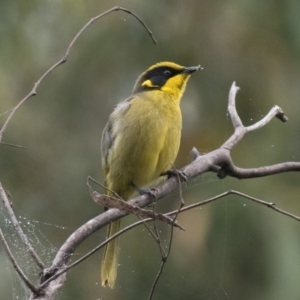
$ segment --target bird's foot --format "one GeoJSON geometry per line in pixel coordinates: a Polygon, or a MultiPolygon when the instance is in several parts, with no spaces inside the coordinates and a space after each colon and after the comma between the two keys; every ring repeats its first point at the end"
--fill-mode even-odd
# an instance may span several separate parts
{"type": "Polygon", "coordinates": [[[153,188],[150,188],[142,189],[137,186],[133,183],[130,184],[132,188],[136,190],[139,194],[140,195],[144,195],[148,194],[152,199],[157,199],[157,191],[158,193],[157,189],[153,188]]]}
{"type": "Polygon", "coordinates": [[[167,171],[166,174],[168,177],[168,179],[174,176],[179,177],[179,179],[180,181],[188,183],[188,179],[186,173],[185,175],[184,171],[177,170],[173,169],[171,169],[167,171]]]}

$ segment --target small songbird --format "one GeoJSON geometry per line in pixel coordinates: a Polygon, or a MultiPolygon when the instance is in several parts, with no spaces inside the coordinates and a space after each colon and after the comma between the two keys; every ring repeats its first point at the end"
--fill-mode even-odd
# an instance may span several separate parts
{"type": "MultiPolygon", "coordinates": [[[[179,149],[182,125],[182,118],[180,106],[180,101],[190,75],[195,71],[199,70],[200,66],[186,67],[170,62],[161,62],[153,65],[139,76],[136,82],[131,96],[119,103],[110,116],[108,122],[103,130],[101,146],[102,154],[102,165],[105,177],[106,194],[114,196],[111,191],[116,192],[125,202],[133,196],[135,188],[141,188],[149,185],[171,169],[179,149]]],[[[101,271],[101,277],[102,285],[113,288],[116,280],[118,264],[118,237],[107,244],[103,257],[101,271]]],[[[120,219],[108,225],[107,238],[120,231],[120,219]]]]}

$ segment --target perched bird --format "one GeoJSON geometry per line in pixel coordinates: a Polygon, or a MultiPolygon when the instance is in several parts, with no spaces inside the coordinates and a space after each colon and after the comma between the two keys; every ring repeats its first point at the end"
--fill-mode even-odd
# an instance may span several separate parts
{"type": "MultiPolygon", "coordinates": [[[[131,96],[119,103],[110,116],[103,132],[101,145],[102,155],[102,165],[105,176],[106,195],[114,196],[111,191],[115,192],[125,201],[132,197],[136,188],[141,188],[151,184],[170,169],[178,153],[181,135],[182,121],[180,106],[180,100],[185,89],[187,81],[192,73],[199,70],[200,66],[186,67],[170,62],[160,62],[152,66],[139,76],[136,82],[131,96]]],[[[116,280],[118,263],[118,237],[106,245],[103,257],[101,271],[102,285],[113,288],[116,280]]],[[[107,238],[120,231],[120,219],[108,225],[107,238]]]]}

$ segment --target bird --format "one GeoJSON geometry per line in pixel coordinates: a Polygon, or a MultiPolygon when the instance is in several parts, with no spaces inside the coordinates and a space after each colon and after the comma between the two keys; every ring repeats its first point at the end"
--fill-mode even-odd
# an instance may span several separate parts
{"type": "MultiPolygon", "coordinates": [[[[150,185],[168,172],[175,160],[179,149],[182,129],[182,116],[180,106],[180,102],[190,75],[201,68],[200,66],[185,67],[169,61],[157,63],[151,66],[139,76],[133,88],[132,95],[119,103],[109,117],[102,134],[101,147],[101,159],[105,180],[106,195],[112,196],[116,194],[126,201],[130,199],[136,190],[150,185]]],[[[102,286],[114,287],[117,275],[119,250],[118,236],[107,244],[103,254],[101,269],[101,280],[102,286]]],[[[108,225],[107,238],[120,231],[121,221],[117,220],[108,225]]]]}

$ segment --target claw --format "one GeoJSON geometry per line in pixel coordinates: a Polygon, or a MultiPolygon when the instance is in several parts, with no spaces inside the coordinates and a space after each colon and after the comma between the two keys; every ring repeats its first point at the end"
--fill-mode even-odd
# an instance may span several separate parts
{"type": "Polygon", "coordinates": [[[157,199],[157,189],[153,188],[149,189],[151,188],[142,189],[137,186],[133,183],[132,183],[129,185],[139,193],[139,195],[143,195],[147,194],[151,197],[155,199],[157,199]]]}

